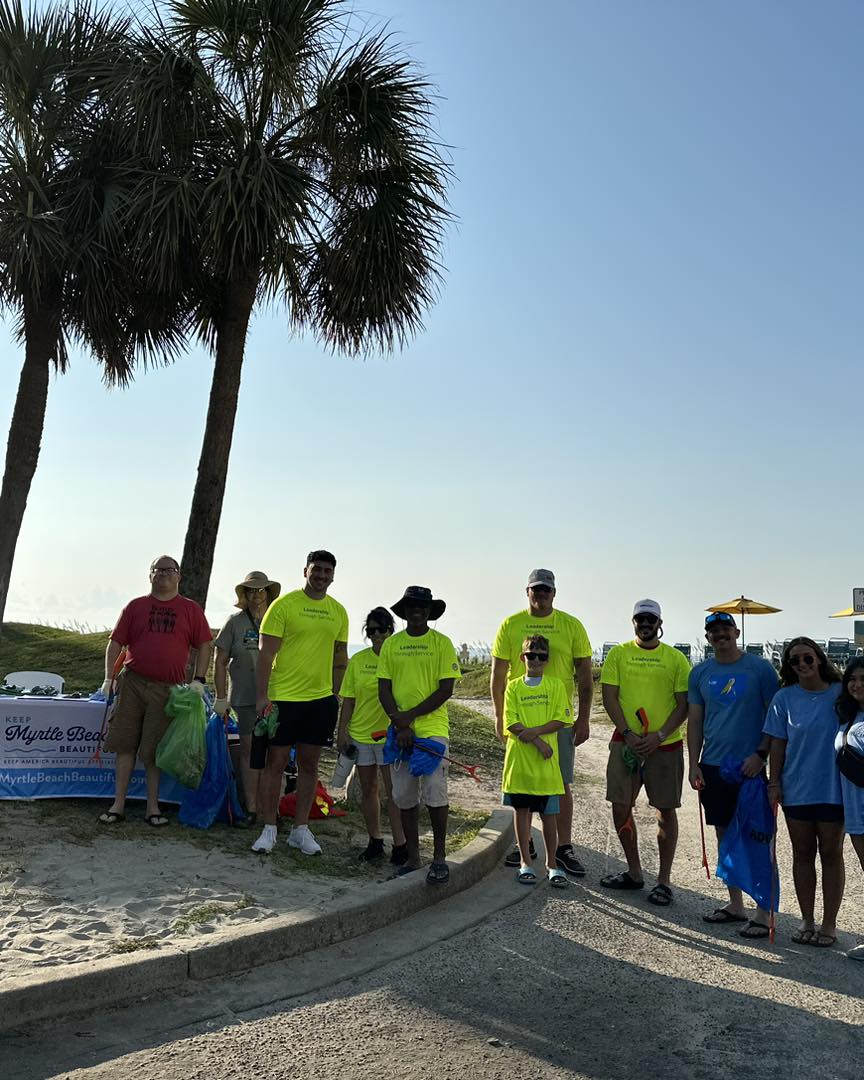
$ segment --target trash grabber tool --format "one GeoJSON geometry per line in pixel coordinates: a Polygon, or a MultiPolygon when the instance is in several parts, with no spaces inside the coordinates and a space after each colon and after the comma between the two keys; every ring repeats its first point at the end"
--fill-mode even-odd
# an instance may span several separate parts
{"type": "Polygon", "coordinates": [[[711,877],[709,866],[705,836],[703,809],[701,800],[698,795],[704,785],[701,780],[697,786],[697,799],[699,807],[700,830],[702,854],[702,865],[706,872],[706,876],[709,881],[711,877]]]}

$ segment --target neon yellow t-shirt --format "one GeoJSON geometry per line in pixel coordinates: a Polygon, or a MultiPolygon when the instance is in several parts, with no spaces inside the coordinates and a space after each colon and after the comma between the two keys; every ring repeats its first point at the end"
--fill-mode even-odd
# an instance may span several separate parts
{"type": "Polygon", "coordinates": [[[568,726],[572,724],[572,707],[561,679],[544,675],[537,686],[528,686],[521,676],[509,681],[506,689],[504,707],[504,729],[506,737],[505,758],[502,777],[502,792],[535,795],[563,795],[564,787],[559,763],[557,731],[538,737],[553,749],[553,755],[548,759],[543,757],[534,745],[522,742],[508,730],[513,724],[521,723],[525,728],[541,726],[551,721],[559,721],[568,726]]]}
{"type": "MultiPolygon", "coordinates": [[[[601,684],[617,686],[619,690],[619,702],[629,727],[638,734],[642,734],[641,724],[636,715],[638,708],[644,708],[648,718],[648,732],[654,732],[661,728],[676,706],[675,693],[686,693],[691,669],[686,657],[678,650],[661,642],[655,649],[645,649],[633,641],[612,647],[601,670],[601,684]]],[[[674,746],[683,740],[683,726],[677,729],[662,745],[674,746]]]]}
{"type": "MultiPolygon", "coordinates": [[[[454,645],[448,637],[431,628],[422,636],[411,636],[403,630],[385,640],[379,657],[378,678],[391,680],[393,696],[400,711],[407,711],[427,698],[437,689],[442,680],[460,678],[461,674],[454,645]]],[[[433,712],[417,718],[412,725],[416,737],[449,737],[449,719],[446,704],[433,712]]]]}
{"type": "Polygon", "coordinates": [[[550,642],[550,659],[544,674],[559,679],[563,682],[569,701],[573,700],[575,690],[574,679],[574,660],[591,656],[591,645],[583,625],[577,618],[554,608],[550,616],[534,617],[529,610],[524,610],[505,619],[500,626],[496,635],[492,651],[493,657],[510,661],[509,679],[524,676],[525,668],[520,656],[525,638],[534,634],[543,634],[550,642]]]}
{"type": "Polygon", "coordinates": [[[389,719],[381,707],[378,695],[378,679],[379,657],[371,647],[351,656],[340,692],[342,697],[354,699],[355,704],[348,729],[348,736],[356,743],[375,744],[376,740],[371,739],[372,732],[385,731],[389,725],[389,719]]]}
{"type": "Polygon", "coordinates": [[[311,701],[333,695],[333,655],[335,642],[348,642],[348,619],[346,609],[329,595],[320,600],[311,598],[301,588],[277,598],[266,611],[260,626],[260,633],[280,638],[282,643],[275,658],[268,686],[268,696],[275,701],[311,701]]]}

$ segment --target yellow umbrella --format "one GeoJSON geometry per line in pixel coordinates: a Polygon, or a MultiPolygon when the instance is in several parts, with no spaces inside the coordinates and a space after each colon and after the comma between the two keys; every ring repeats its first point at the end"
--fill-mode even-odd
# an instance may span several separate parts
{"type": "Polygon", "coordinates": [[[851,617],[855,614],[854,609],[851,607],[835,613],[829,616],[831,618],[838,618],[851,617]]]}
{"type": "Polygon", "coordinates": [[[743,596],[720,604],[709,606],[706,611],[726,612],[732,614],[741,614],[742,645],[744,642],[744,614],[769,614],[781,611],[780,609],[743,596]]]}

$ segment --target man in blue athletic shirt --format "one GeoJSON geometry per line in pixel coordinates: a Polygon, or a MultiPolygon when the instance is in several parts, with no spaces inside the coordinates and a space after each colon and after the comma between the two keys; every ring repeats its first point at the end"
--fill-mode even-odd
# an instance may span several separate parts
{"type": "MultiPolygon", "coordinates": [[[[739,630],[733,616],[725,612],[710,612],[705,621],[706,637],[714,649],[714,656],[693,668],[688,684],[688,747],[690,784],[699,791],[707,823],[715,828],[719,844],[736,811],[739,787],[722,780],[719,767],[728,755],[743,762],[744,776],[757,776],[764,768],[770,738],[762,733],[768,707],[778,687],[778,677],[771,664],[763,658],[743,653],[738,646],[739,630]]],[[[758,906],[754,918],[750,920],[744,912],[743,895],[739,889],[729,888],[729,904],[702,917],[709,923],[747,923],[739,933],[744,938],[763,938],[769,935],[769,914],[758,906]]]]}

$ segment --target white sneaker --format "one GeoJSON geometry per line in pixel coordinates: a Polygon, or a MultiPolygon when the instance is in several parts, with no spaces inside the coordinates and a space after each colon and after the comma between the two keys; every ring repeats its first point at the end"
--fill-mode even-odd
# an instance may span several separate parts
{"type": "Polygon", "coordinates": [[[293,827],[287,839],[288,846],[299,849],[304,855],[321,855],[322,849],[311,832],[308,825],[293,827]]]}
{"type": "Polygon", "coordinates": [[[846,954],[847,957],[854,960],[864,961],[864,943],[861,943],[849,950],[846,954]]]}
{"type": "Polygon", "coordinates": [[[277,838],[277,829],[275,825],[265,824],[260,835],[251,848],[252,852],[270,853],[276,844],[277,838]]]}

